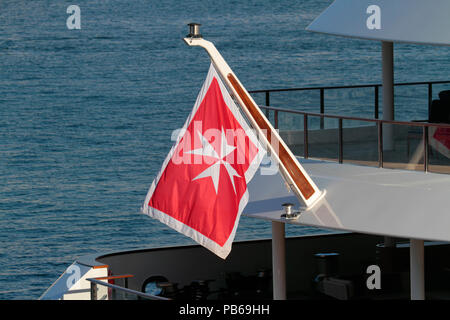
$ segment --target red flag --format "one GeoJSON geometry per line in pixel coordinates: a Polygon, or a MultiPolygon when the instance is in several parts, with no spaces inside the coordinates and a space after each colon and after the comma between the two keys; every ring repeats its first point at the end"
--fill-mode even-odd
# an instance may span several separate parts
{"type": "Polygon", "coordinates": [[[141,211],[190,237],[222,258],[229,254],[241,214],[248,201],[247,185],[259,166],[265,152],[255,135],[250,129],[229,94],[212,64],[208,74],[192,111],[171,150],[165,160],[161,170],[151,185],[141,211]]]}

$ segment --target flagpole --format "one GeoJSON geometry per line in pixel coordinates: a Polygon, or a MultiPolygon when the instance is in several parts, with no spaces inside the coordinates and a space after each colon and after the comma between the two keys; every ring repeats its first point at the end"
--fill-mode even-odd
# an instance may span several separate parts
{"type": "Polygon", "coordinates": [[[258,134],[266,148],[278,163],[283,177],[289,185],[291,189],[303,203],[305,208],[310,208],[322,198],[325,192],[320,190],[300,164],[295,156],[288,147],[244,87],[219,52],[211,42],[203,39],[199,31],[199,24],[189,23],[190,33],[187,37],[183,39],[188,46],[199,46],[206,50],[222,79],[233,94],[236,100],[258,134]]]}

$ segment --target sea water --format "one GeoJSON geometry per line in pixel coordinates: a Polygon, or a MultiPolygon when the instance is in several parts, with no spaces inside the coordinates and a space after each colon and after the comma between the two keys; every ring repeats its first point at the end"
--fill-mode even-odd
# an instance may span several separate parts
{"type": "MultiPolygon", "coordinates": [[[[381,47],[379,42],[349,39],[306,32],[304,28],[330,4],[332,0],[274,1],[143,1],[34,1],[2,0],[0,7],[0,299],[37,299],[77,257],[91,253],[192,243],[192,241],[138,212],[148,189],[172,145],[171,132],[182,126],[194,103],[209,66],[209,59],[203,49],[187,47],[181,39],[187,34],[187,22],[202,23],[201,32],[207,40],[212,40],[248,90],[291,87],[377,83],[381,81],[381,47]],[[80,7],[81,29],[69,30],[66,24],[68,7],[73,4],[80,7]]],[[[395,44],[395,77],[397,82],[439,80],[450,80],[449,48],[395,44]]],[[[364,116],[373,116],[373,97],[367,92],[351,90],[339,96],[335,92],[327,96],[327,112],[364,116]]],[[[396,96],[396,118],[401,119],[426,118],[427,92],[425,88],[399,89],[396,96]]],[[[242,217],[235,240],[270,237],[270,224],[242,217]]],[[[318,99],[308,95],[294,99],[282,94],[273,94],[273,106],[318,112],[318,99]]],[[[322,232],[316,228],[287,227],[288,235],[322,232]]],[[[258,103],[264,103],[264,95],[254,95],[258,103]]]]}

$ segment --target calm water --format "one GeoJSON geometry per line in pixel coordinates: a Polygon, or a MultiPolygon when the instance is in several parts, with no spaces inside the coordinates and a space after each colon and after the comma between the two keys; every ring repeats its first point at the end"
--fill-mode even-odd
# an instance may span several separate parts
{"type": "MultiPolygon", "coordinates": [[[[251,89],[380,82],[380,45],[374,42],[346,39],[303,32],[308,23],[330,4],[331,0],[275,1],[76,1],[81,9],[81,30],[67,30],[66,25],[66,8],[74,2],[2,0],[0,6],[0,299],[37,299],[77,256],[98,252],[187,243],[189,239],[170,230],[158,222],[138,213],[149,186],[171,146],[171,130],[181,127],[193,105],[209,66],[208,58],[203,50],[186,46],[180,39],[187,33],[186,23],[193,21],[202,23],[202,35],[213,41],[244,84],[251,89]]],[[[449,80],[449,49],[444,47],[396,45],[396,81],[449,80]]],[[[335,103],[330,95],[330,112],[341,110],[353,114],[371,114],[370,99],[359,93],[351,92],[341,98],[346,103],[335,103]]],[[[397,118],[422,117],[426,116],[426,97],[417,98],[418,105],[411,103],[411,91],[398,93],[397,118]]],[[[270,236],[270,225],[243,218],[237,233],[237,240],[270,236]]],[[[273,104],[284,107],[309,108],[318,104],[310,97],[287,100],[282,96],[273,96],[273,104]]],[[[315,232],[313,228],[289,229],[289,234],[315,232]]]]}

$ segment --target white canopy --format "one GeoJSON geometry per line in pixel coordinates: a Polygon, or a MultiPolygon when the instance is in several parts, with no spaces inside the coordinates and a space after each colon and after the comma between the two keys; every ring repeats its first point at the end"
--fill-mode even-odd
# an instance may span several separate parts
{"type": "Polygon", "coordinates": [[[336,0],[318,17],[307,27],[308,31],[358,38],[391,42],[403,42],[421,44],[450,45],[450,0],[445,0],[336,0]]]}
{"type": "Polygon", "coordinates": [[[280,175],[260,175],[258,172],[248,186],[251,200],[243,211],[244,215],[273,221],[335,229],[339,230],[406,238],[410,238],[443,241],[450,241],[450,216],[449,211],[450,175],[404,170],[388,169],[299,158],[301,163],[321,190],[326,190],[325,197],[316,204],[313,208],[302,213],[297,220],[287,220],[281,217],[283,210],[282,204],[289,202],[295,204],[295,208],[299,209],[299,203],[294,194],[288,191],[280,175]]]}

